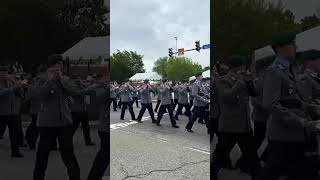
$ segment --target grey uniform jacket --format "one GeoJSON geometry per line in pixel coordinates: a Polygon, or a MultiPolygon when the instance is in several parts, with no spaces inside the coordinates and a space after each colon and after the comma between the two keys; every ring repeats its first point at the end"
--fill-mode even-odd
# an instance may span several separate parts
{"type": "Polygon", "coordinates": [[[188,92],[189,88],[185,88],[181,87],[182,88],[178,88],[179,97],[178,99],[178,103],[181,104],[188,104],[188,92]]]}
{"type": "Polygon", "coordinates": [[[307,69],[302,75],[299,79],[299,90],[303,99],[308,102],[320,99],[320,79],[317,73],[310,71],[312,70],[307,69]]]}
{"type": "Polygon", "coordinates": [[[254,81],[255,90],[256,94],[256,97],[252,97],[251,100],[253,108],[252,117],[253,121],[256,122],[267,123],[267,121],[270,115],[268,111],[263,105],[263,78],[261,77],[255,80],[254,81]]]}
{"type": "Polygon", "coordinates": [[[72,125],[71,111],[70,107],[71,103],[71,96],[74,95],[83,94],[88,91],[81,91],[69,80],[65,78],[60,79],[62,80],[47,80],[44,84],[30,87],[30,96],[41,101],[41,108],[38,114],[38,118],[37,125],[40,127],[59,127],[68,126],[72,125]]]}
{"type": "Polygon", "coordinates": [[[13,88],[0,88],[0,116],[12,115],[16,115],[19,114],[21,103],[21,97],[22,90],[20,90],[14,91],[13,88]]]}
{"type": "Polygon", "coordinates": [[[288,98],[300,100],[299,96],[296,82],[295,75],[289,71],[290,64],[286,61],[279,58],[276,58],[273,64],[268,68],[264,78],[263,101],[263,105],[269,110],[271,114],[271,118],[267,121],[267,136],[269,140],[285,142],[303,142],[305,138],[304,135],[304,124],[306,120],[305,118],[301,117],[300,113],[296,113],[297,110],[287,108],[277,102],[280,100],[286,99],[290,99],[288,98]]]}
{"type": "Polygon", "coordinates": [[[128,87],[123,87],[120,89],[121,97],[121,102],[129,102],[133,101],[132,94],[132,92],[135,92],[134,88],[128,87]]]}
{"type": "Polygon", "coordinates": [[[116,98],[116,92],[115,88],[111,88],[110,91],[110,98],[116,98]]]}
{"type": "MultiPolygon", "coordinates": [[[[39,100],[32,98],[29,97],[30,88],[28,89],[27,98],[30,99],[30,113],[33,114],[37,114],[40,110],[41,106],[41,102],[39,100]]],[[[31,87],[34,86],[38,86],[45,83],[47,79],[47,76],[45,75],[41,75],[39,76],[34,78],[31,83],[31,87]]]]}
{"type": "Polygon", "coordinates": [[[99,87],[95,88],[95,97],[97,101],[99,110],[99,131],[105,132],[109,132],[110,128],[110,123],[109,119],[110,115],[110,110],[108,107],[108,94],[110,94],[109,90],[109,85],[107,84],[101,84],[99,87]]]}
{"type": "MultiPolygon", "coordinates": [[[[78,95],[72,96],[73,100],[73,103],[71,105],[71,112],[86,112],[87,110],[87,104],[85,102],[85,95],[83,94],[78,95]]],[[[75,83],[76,88],[80,90],[86,88],[84,87],[79,86],[81,85],[76,84],[75,83]]]]}
{"type": "Polygon", "coordinates": [[[196,80],[193,85],[192,90],[192,95],[194,98],[193,105],[196,107],[205,107],[207,105],[208,101],[205,97],[200,94],[200,93],[204,93],[203,87],[201,81],[196,80]]]}
{"type": "Polygon", "coordinates": [[[236,76],[230,73],[220,77],[216,82],[216,95],[220,110],[220,114],[218,123],[219,127],[218,128],[219,132],[236,133],[247,133],[252,131],[250,120],[249,103],[249,98],[248,91],[246,85],[243,81],[237,79],[236,76]]]}
{"type": "Polygon", "coordinates": [[[160,87],[156,87],[158,88],[155,88],[155,91],[157,95],[157,100],[161,100],[160,89],[160,87]]]}
{"type": "Polygon", "coordinates": [[[159,89],[159,93],[161,97],[161,105],[167,105],[171,104],[171,96],[172,90],[171,88],[161,87],[159,89]]]}
{"type": "Polygon", "coordinates": [[[173,88],[174,97],[175,101],[177,99],[178,101],[179,97],[179,91],[178,93],[179,88],[177,87],[173,87],[172,90],[173,88]]]}
{"type": "Polygon", "coordinates": [[[140,93],[139,93],[141,97],[141,104],[151,104],[152,102],[152,100],[150,95],[151,91],[153,93],[155,92],[151,89],[140,89],[140,93]]]}

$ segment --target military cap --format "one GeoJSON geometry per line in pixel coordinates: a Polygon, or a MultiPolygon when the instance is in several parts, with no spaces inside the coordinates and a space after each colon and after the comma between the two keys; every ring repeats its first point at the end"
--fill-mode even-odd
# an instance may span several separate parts
{"type": "Polygon", "coordinates": [[[296,38],[296,33],[294,32],[281,32],[277,33],[273,35],[271,45],[274,47],[287,45],[293,42],[296,38]]]}
{"type": "Polygon", "coordinates": [[[318,50],[317,50],[311,49],[313,50],[309,50],[302,52],[301,56],[300,56],[303,60],[304,61],[312,61],[320,59],[320,51],[318,50]]]}
{"type": "Polygon", "coordinates": [[[232,67],[236,67],[244,65],[247,65],[249,63],[249,59],[244,56],[238,55],[234,55],[230,57],[229,57],[225,63],[227,66],[232,67]]]}
{"type": "Polygon", "coordinates": [[[193,76],[197,77],[202,76],[202,71],[200,71],[194,74],[196,75],[193,76]]]}

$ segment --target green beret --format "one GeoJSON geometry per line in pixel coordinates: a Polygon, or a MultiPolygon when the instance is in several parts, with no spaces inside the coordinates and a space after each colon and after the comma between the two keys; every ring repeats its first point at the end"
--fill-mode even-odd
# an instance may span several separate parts
{"type": "Polygon", "coordinates": [[[317,50],[311,49],[313,50],[309,50],[302,52],[301,57],[303,60],[304,61],[310,61],[319,60],[320,58],[320,51],[318,50],[317,50]]]}
{"type": "Polygon", "coordinates": [[[202,76],[202,71],[200,71],[194,74],[196,75],[193,76],[197,77],[202,76]]]}
{"type": "Polygon", "coordinates": [[[287,45],[295,41],[296,37],[296,33],[294,32],[282,32],[274,34],[272,38],[272,42],[271,45],[274,46],[282,46],[287,45]]]}
{"type": "Polygon", "coordinates": [[[244,65],[248,65],[250,62],[250,60],[244,56],[238,55],[234,55],[230,57],[229,57],[225,63],[225,64],[231,68],[234,67],[238,67],[244,65]]]}

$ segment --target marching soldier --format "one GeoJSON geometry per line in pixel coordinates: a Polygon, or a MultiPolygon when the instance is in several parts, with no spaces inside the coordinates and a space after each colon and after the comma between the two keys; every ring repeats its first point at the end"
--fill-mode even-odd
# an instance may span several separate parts
{"type": "Polygon", "coordinates": [[[178,84],[180,85],[176,87],[176,91],[178,92],[178,108],[174,117],[175,117],[176,120],[178,120],[178,116],[182,114],[182,109],[185,108],[185,114],[190,118],[191,115],[190,108],[188,101],[188,93],[190,90],[188,89],[190,88],[185,85],[178,84]]]}
{"type": "Polygon", "coordinates": [[[180,83],[176,83],[174,87],[173,88],[173,93],[174,97],[173,102],[173,109],[175,112],[176,107],[178,104],[179,95],[178,88],[178,84],[180,83]]]}
{"type": "Polygon", "coordinates": [[[160,87],[157,87],[156,86],[155,91],[157,95],[157,103],[155,108],[155,112],[158,112],[158,108],[160,107],[161,101],[161,96],[159,92],[160,87]]]}
{"type": "Polygon", "coordinates": [[[151,93],[155,94],[152,88],[149,83],[149,80],[145,80],[144,83],[144,85],[142,89],[140,89],[141,100],[141,104],[142,108],[139,113],[137,120],[141,123],[142,122],[141,120],[144,113],[147,108],[148,110],[152,120],[152,123],[156,123],[156,122],[153,111],[152,106],[152,100],[150,94],[151,93]]]}
{"type": "Polygon", "coordinates": [[[111,103],[113,103],[113,107],[114,111],[117,111],[117,104],[116,95],[117,97],[116,92],[117,88],[116,86],[112,84],[110,87],[110,98],[109,109],[111,105],[111,103]]]}
{"type": "MultiPolygon", "coordinates": [[[[73,98],[73,102],[71,106],[72,117],[73,121],[73,135],[76,132],[81,122],[81,125],[85,142],[86,146],[93,146],[96,144],[92,142],[92,141],[90,133],[90,129],[88,111],[87,112],[88,108],[87,109],[88,104],[86,104],[85,99],[85,95],[80,94],[82,95],[76,95],[71,98],[73,98]]],[[[74,83],[77,89],[84,89],[86,88],[84,84],[81,82],[81,78],[82,77],[78,76],[74,83]]]]}
{"type": "Polygon", "coordinates": [[[173,116],[173,110],[172,106],[171,97],[172,89],[169,82],[167,80],[163,80],[163,82],[160,86],[159,91],[161,98],[161,104],[158,115],[156,123],[157,126],[161,126],[160,124],[160,120],[161,120],[166,109],[169,113],[169,115],[171,122],[173,128],[178,128],[180,127],[176,125],[176,122],[173,116]]]}
{"type": "Polygon", "coordinates": [[[19,101],[20,101],[22,91],[21,86],[9,80],[9,76],[7,68],[3,67],[0,67],[0,121],[1,129],[5,130],[8,125],[9,133],[9,135],[11,147],[11,157],[18,158],[24,157],[23,156],[19,149],[19,122],[18,115],[20,107],[19,101]]]}
{"type": "Polygon", "coordinates": [[[213,180],[217,180],[217,176],[219,171],[223,166],[225,162],[229,159],[229,153],[237,142],[242,152],[243,158],[249,168],[249,173],[253,179],[255,175],[255,168],[257,164],[257,153],[254,146],[252,146],[253,136],[249,114],[249,96],[254,96],[253,87],[250,81],[250,75],[247,75],[245,65],[248,61],[245,57],[239,56],[233,56],[228,59],[226,63],[230,68],[230,70],[227,75],[220,77],[216,82],[216,91],[220,109],[220,114],[218,126],[218,142],[212,158],[212,174],[213,180]]]}
{"type": "Polygon", "coordinates": [[[133,92],[132,90],[132,95],[133,103],[132,101],[133,104],[136,103],[136,107],[139,108],[140,108],[138,102],[138,92],[139,90],[137,86],[133,86],[134,90],[133,92]]]}
{"type": "Polygon", "coordinates": [[[121,86],[120,91],[121,97],[122,109],[120,119],[123,120],[124,120],[125,111],[128,106],[129,111],[131,115],[132,120],[136,120],[135,118],[135,114],[133,110],[133,105],[132,92],[135,92],[135,90],[128,82],[121,86]]]}
{"type": "Polygon", "coordinates": [[[87,93],[86,89],[81,91],[76,88],[73,83],[62,75],[61,66],[53,62],[51,63],[53,64],[48,70],[48,80],[43,84],[31,87],[30,93],[30,97],[39,99],[42,103],[41,110],[38,115],[38,120],[37,125],[39,129],[40,139],[36,155],[36,160],[33,175],[34,180],[45,180],[45,173],[47,166],[49,154],[52,146],[56,141],[57,138],[59,142],[59,148],[61,155],[61,157],[68,170],[69,180],[80,180],[80,169],[74,153],[73,142],[73,125],[70,108],[71,100],[71,96],[81,94],[87,93]]]}
{"type": "Polygon", "coordinates": [[[109,122],[110,114],[110,108],[108,108],[109,101],[108,98],[108,94],[110,94],[110,88],[108,84],[104,85],[103,81],[98,79],[98,85],[95,89],[96,95],[95,97],[97,98],[99,106],[99,127],[98,132],[100,139],[101,143],[99,152],[97,154],[93,163],[93,165],[89,173],[87,180],[100,180],[103,178],[104,174],[110,163],[110,149],[109,138],[110,120],[109,122]]]}
{"type": "Polygon", "coordinates": [[[268,109],[271,114],[271,117],[268,121],[267,131],[268,139],[268,150],[267,165],[259,175],[257,179],[260,180],[274,180],[279,178],[283,172],[287,172],[290,179],[300,180],[304,178],[302,169],[304,156],[305,132],[305,128],[316,128],[316,124],[307,120],[302,100],[298,91],[297,83],[295,75],[292,65],[295,59],[296,52],[295,33],[287,32],[279,33],[274,36],[272,42],[272,47],[276,55],[276,58],[272,65],[268,68],[264,78],[263,105],[268,109]],[[299,103],[284,103],[288,99],[299,103]]]}
{"type": "Polygon", "coordinates": [[[205,107],[209,102],[208,98],[205,97],[209,94],[204,94],[204,92],[202,82],[202,77],[203,79],[202,73],[198,73],[194,76],[196,76],[196,80],[193,85],[192,90],[192,95],[194,98],[194,110],[192,114],[186,127],[186,130],[189,132],[193,132],[192,129],[193,125],[197,118],[201,119],[199,121],[204,118],[205,111],[205,107]]]}

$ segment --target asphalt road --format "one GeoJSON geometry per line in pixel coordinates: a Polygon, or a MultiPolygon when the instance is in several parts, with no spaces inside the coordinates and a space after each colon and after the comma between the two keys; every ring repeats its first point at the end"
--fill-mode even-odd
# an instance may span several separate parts
{"type": "MultiPolygon", "coordinates": [[[[120,121],[120,111],[115,112],[111,110],[111,169],[110,169],[112,180],[132,180],[137,179],[156,180],[167,179],[174,180],[191,179],[206,180],[210,179],[210,152],[209,137],[207,133],[205,125],[195,123],[194,128],[195,133],[188,133],[184,127],[188,121],[186,116],[179,116],[177,123],[180,127],[179,129],[172,128],[168,114],[165,114],[161,122],[162,126],[159,127],[151,123],[148,112],[145,113],[142,124],[132,121],[128,111],[126,112],[125,121],[120,121]]],[[[137,117],[139,110],[134,104],[134,110],[137,117]]]]}

